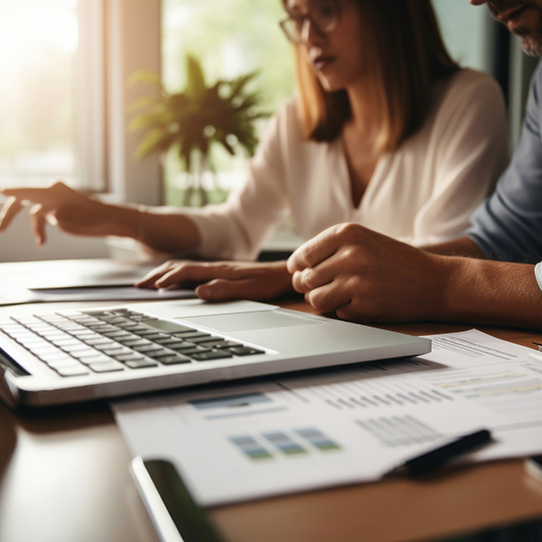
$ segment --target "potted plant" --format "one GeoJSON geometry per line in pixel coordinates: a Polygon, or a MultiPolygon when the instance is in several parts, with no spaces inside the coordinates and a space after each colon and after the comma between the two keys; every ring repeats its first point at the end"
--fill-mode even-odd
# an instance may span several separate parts
{"type": "Polygon", "coordinates": [[[221,146],[232,156],[242,147],[250,157],[254,154],[258,140],[254,122],[269,115],[260,110],[260,98],[259,93],[247,90],[247,84],[256,76],[254,72],[229,80],[221,79],[207,87],[201,64],[194,56],[186,54],[186,86],[182,91],[170,93],[166,90],[159,76],[146,72],[140,72],[133,77],[133,81],[143,81],[159,86],[159,95],[139,99],[133,105],[139,112],[130,123],[130,130],[143,130],[144,134],[136,150],[136,155],[139,159],[156,152],[163,154],[172,149],[177,153],[188,176],[188,186],[181,204],[188,205],[205,205],[208,201],[208,195],[202,184],[202,178],[205,172],[216,174],[211,158],[211,148],[215,145],[221,146]]]}

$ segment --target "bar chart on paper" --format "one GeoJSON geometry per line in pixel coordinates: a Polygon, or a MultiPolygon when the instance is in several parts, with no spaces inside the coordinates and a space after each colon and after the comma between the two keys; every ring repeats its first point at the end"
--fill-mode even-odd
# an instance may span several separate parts
{"type": "MultiPolygon", "coordinates": [[[[114,405],[116,418],[133,451],[143,457],[171,457],[200,505],[212,505],[348,483],[376,480],[401,461],[456,436],[482,426],[476,410],[464,400],[419,381],[405,379],[402,367],[389,364],[383,369],[377,365],[349,370],[339,370],[229,386],[206,392],[190,392],[131,403],[114,405]],[[449,416],[451,404],[455,416],[449,416]]],[[[406,368],[411,376],[431,370],[431,363],[421,360],[406,368]]]]}

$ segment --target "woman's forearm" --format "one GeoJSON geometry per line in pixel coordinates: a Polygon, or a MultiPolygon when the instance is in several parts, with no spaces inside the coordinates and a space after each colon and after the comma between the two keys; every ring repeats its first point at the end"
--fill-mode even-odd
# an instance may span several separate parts
{"type": "Polygon", "coordinates": [[[193,221],[187,216],[176,213],[164,213],[156,212],[144,206],[132,207],[117,205],[103,204],[108,206],[107,219],[109,235],[132,238],[154,251],[169,254],[178,254],[198,247],[200,243],[200,234],[193,221]]]}

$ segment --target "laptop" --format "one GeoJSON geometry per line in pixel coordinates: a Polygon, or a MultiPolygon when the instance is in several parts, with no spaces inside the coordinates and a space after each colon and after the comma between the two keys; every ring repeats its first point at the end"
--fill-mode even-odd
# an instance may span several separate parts
{"type": "Polygon", "coordinates": [[[426,354],[431,348],[431,340],[282,308],[271,304],[248,301],[210,303],[195,298],[56,312],[41,311],[31,316],[3,318],[0,322],[0,397],[11,406],[39,407],[75,403],[273,374],[426,354]]]}

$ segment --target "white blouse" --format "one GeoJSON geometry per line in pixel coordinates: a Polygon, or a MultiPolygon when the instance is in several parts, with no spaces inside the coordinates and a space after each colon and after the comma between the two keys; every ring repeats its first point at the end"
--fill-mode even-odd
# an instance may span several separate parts
{"type": "Polygon", "coordinates": [[[346,222],[355,222],[382,233],[415,245],[438,243],[458,236],[468,227],[470,214],[492,189],[498,176],[508,161],[505,105],[498,84],[487,74],[464,69],[437,85],[425,124],[395,151],[381,156],[358,207],[353,205],[350,178],[342,139],[321,143],[304,140],[294,100],[287,102],[270,122],[255,157],[249,162],[247,180],[243,187],[233,192],[225,203],[197,209],[183,209],[179,211],[190,216],[200,231],[202,242],[196,254],[207,259],[254,259],[271,233],[289,214],[295,231],[302,238],[309,239],[331,225],[346,222]]]}
{"type": "Polygon", "coordinates": [[[539,262],[535,267],[535,275],[538,285],[542,291],[542,262],[539,262]]]}

